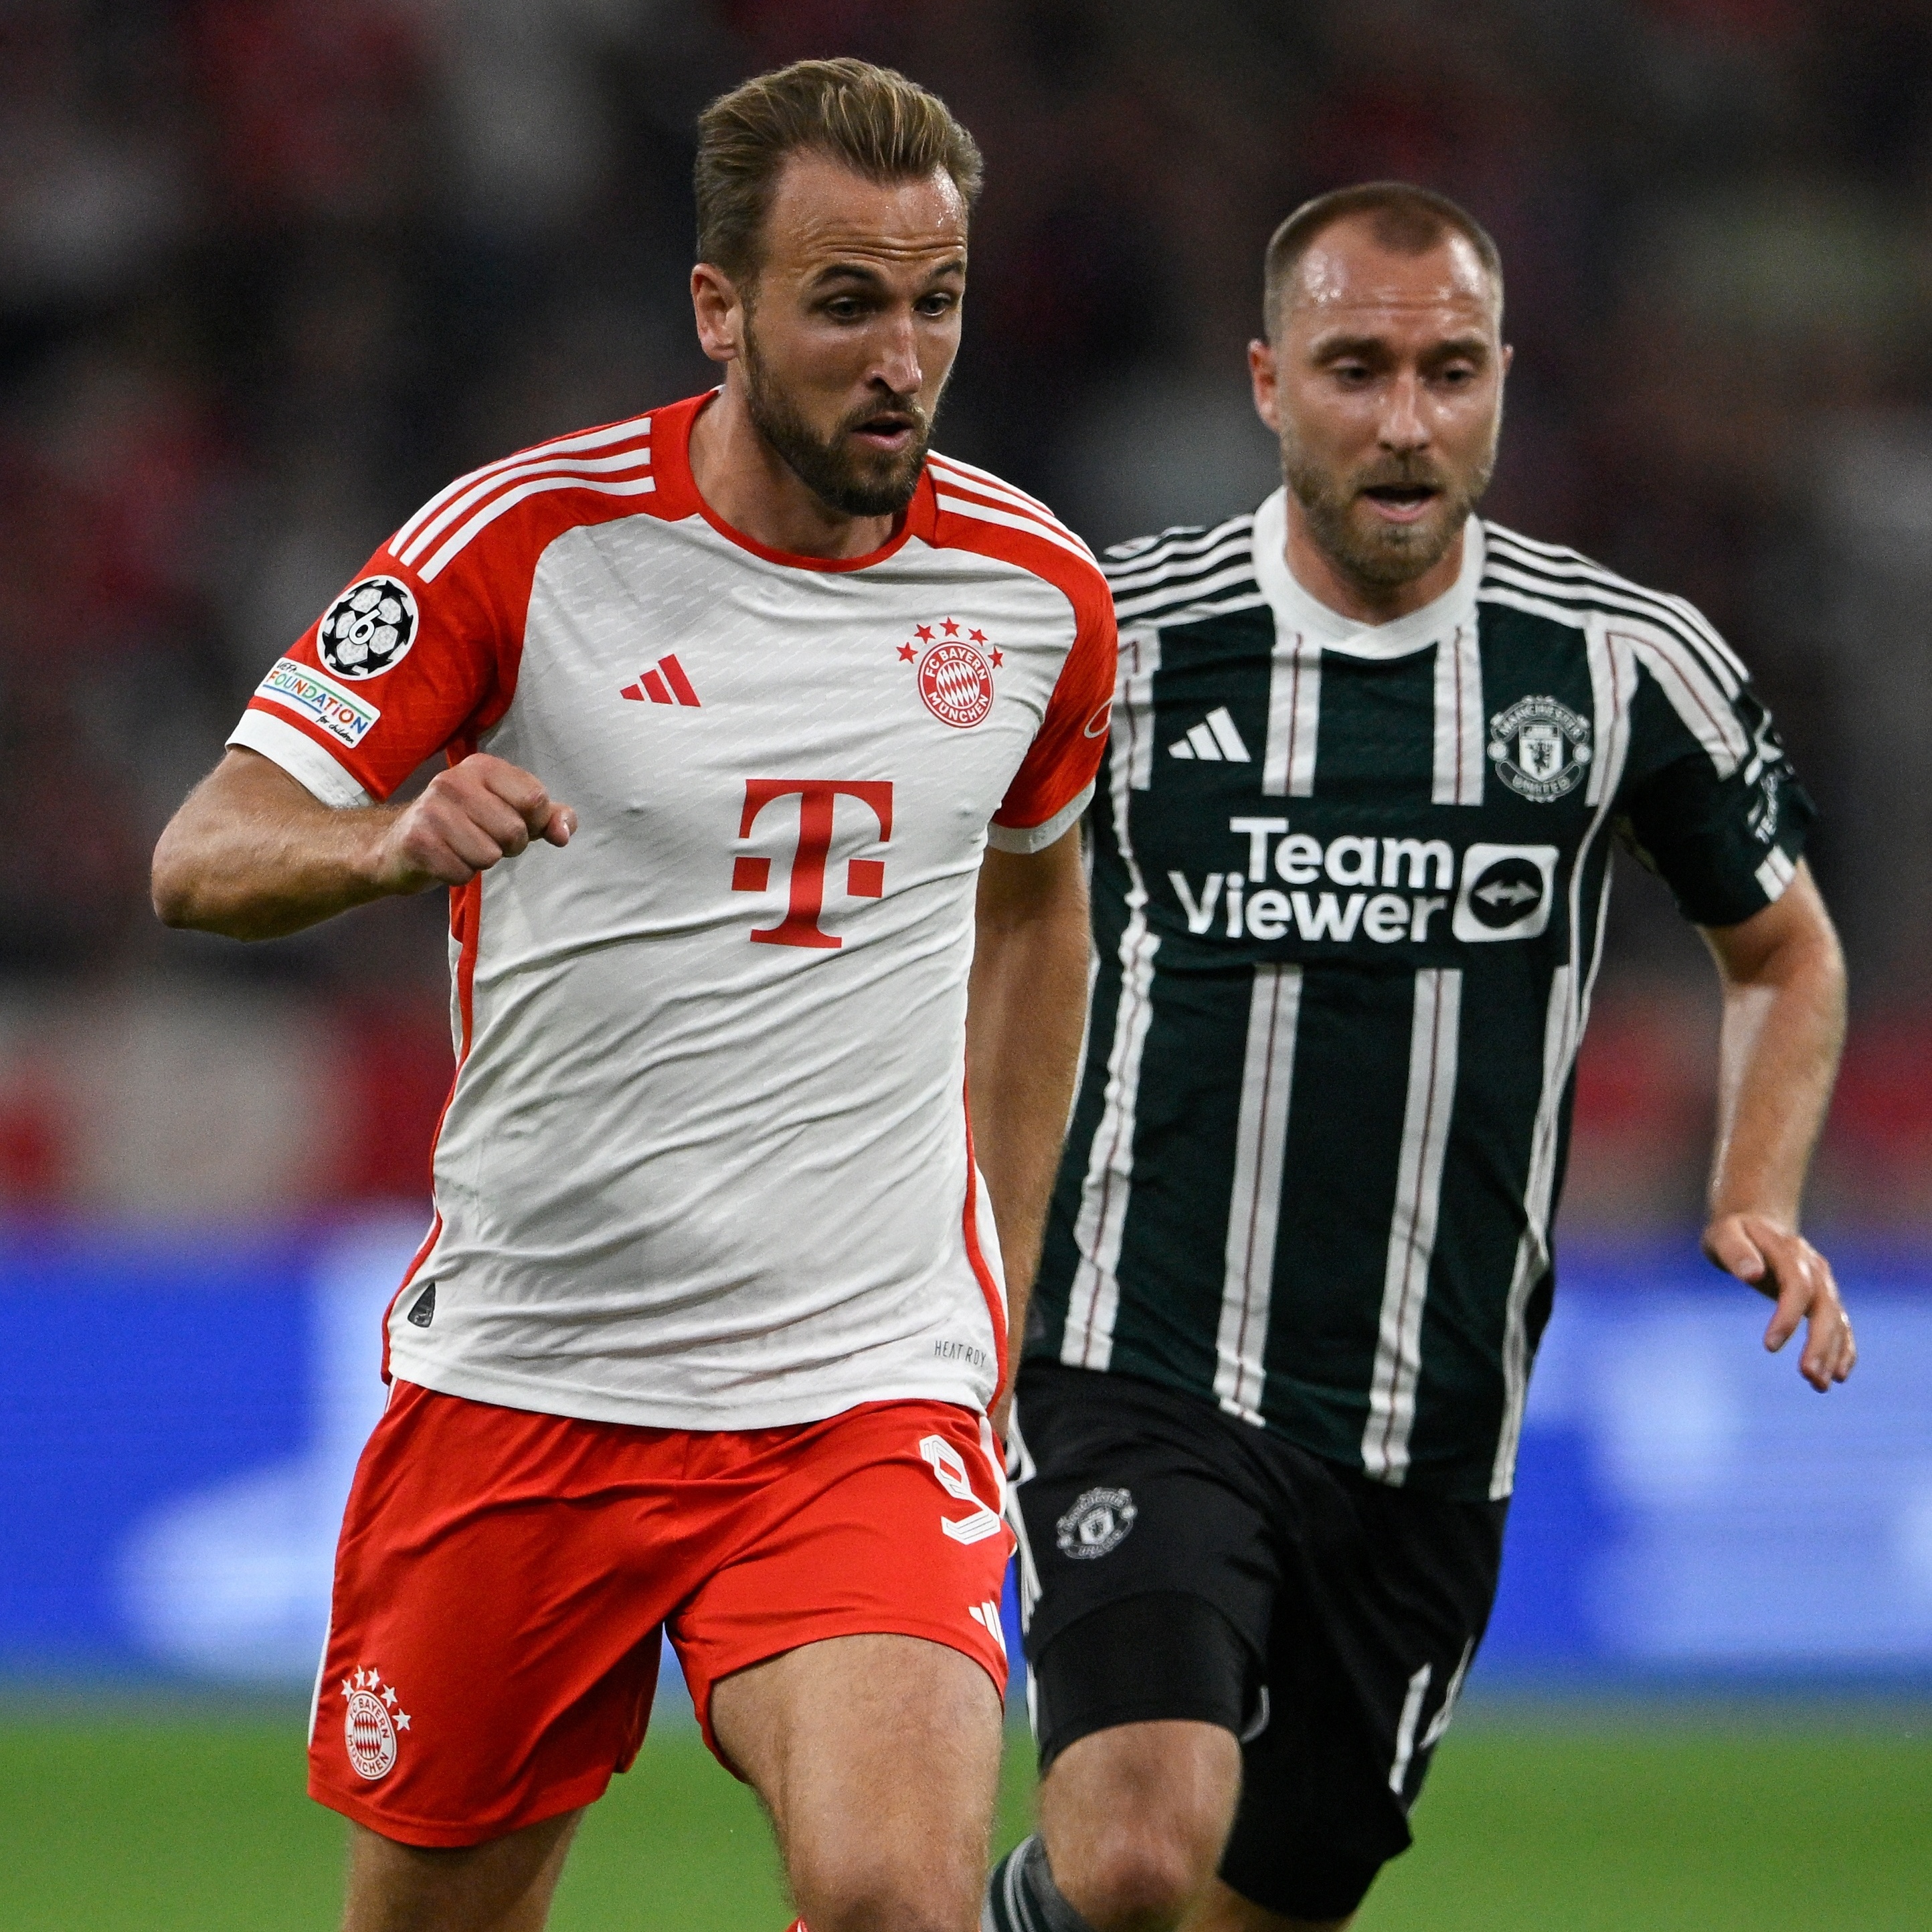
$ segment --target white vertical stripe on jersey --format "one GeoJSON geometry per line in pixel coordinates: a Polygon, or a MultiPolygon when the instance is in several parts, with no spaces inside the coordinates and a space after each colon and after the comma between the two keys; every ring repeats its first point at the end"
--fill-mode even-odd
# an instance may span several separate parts
{"type": "Polygon", "coordinates": [[[1312,796],[1320,710],[1322,650],[1320,644],[1281,626],[1280,617],[1271,659],[1268,732],[1261,788],[1262,796],[1306,797],[1312,796]]]}
{"type": "Polygon", "coordinates": [[[1490,540],[1486,566],[1505,580],[1526,587],[1538,580],[1556,585],[1566,593],[1611,611],[1625,610],[1657,616],[1676,626],[1694,649],[1728,695],[1733,695],[1749,679],[1745,666],[1700,612],[1682,597],[1640,586],[1578,555],[1540,544],[1517,532],[1486,525],[1490,540]]]}
{"type": "Polygon", "coordinates": [[[1479,806],[1482,801],[1484,775],[1486,735],[1483,707],[1481,664],[1476,625],[1473,620],[1459,626],[1453,637],[1440,640],[1436,646],[1434,686],[1435,712],[1432,803],[1479,806]]]}
{"type": "Polygon", "coordinates": [[[461,476],[433,496],[396,532],[388,548],[400,560],[401,547],[408,542],[423,520],[455,495],[488,476],[505,470],[514,464],[531,462],[539,458],[560,461],[580,451],[602,448],[623,441],[649,436],[652,418],[647,416],[586,433],[560,438],[494,460],[461,476]]]}
{"type": "Polygon", "coordinates": [[[1545,1023],[1541,1091],[1534,1124],[1525,1197],[1526,1224],[1519,1240],[1507,1301],[1502,1364],[1504,1380],[1504,1408],[1492,1474],[1491,1497],[1499,1500],[1511,1492],[1528,1379],[1527,1301],[1529,1294],[1546,1270],[1549,1258],[1547,1226],[1554,1177],[1561,1105],[1573,1054],[1573,967],[1565,963],[1552,974],[1545,1023]]]}
{"type": "Polygon", "coordinates": [[[496,468],[486,478],[446,506],[418,528],[409,540],[392,550],[403,562],[413,566],[438,536],[476,505],[520,478],[532,476],[566,474],[574,476],[598,476],[638,472],[651,466],[651,451],[647,445],[605,458],[564,460],[555,457],[496,468]]]}
{"type": "Polygon", "coordinates": [[[1400,1486],[1408,1472],[1421,1361],[1423,1321],[1438,1223],[1442,1174],[1456,1082],[1462,973],[1460,969],[1419,969],[1415,974],[1408,1077],[1394,1210],[1388,1250],[1377,1350],[1370,1390],[1370,1414],[1360,1446],[1365,1472],[1376,1480],[1400,1486]]]}
{"type": "Polygon", "coordinates": [[[656,486],[652,477],[620,482],[590,480],[577,475],[549,476],[520,485],[492,500],[456,532],[418,572],[425,581],[433,580],[457,554],[484,527],[521,502],[533,495],[559,489],[576,488],[593,493],[620,496],[637,495],[653,492],[656,486]]]}
{"type": "Polygon", "coordinates": [[[1751,754],[1750,737],[1724,694],[1687,646],[1664,631],[1632,628],[1619,619],[1615,634],[1627,641],[1658,683],[1688,731],[1708,752],[1720,778],[1730,777],[1751,754]]]}
{"type": "Polygon", "coordinates": [[[1600,612],[1586,612],[1486,578],[1480,601],[1504,604],[1597,634],[1600,628],[1614,627],[1615,633],[1644,663],[1690,734],[1706,752],[1720,777],[1728,778],[1747,761],[1753,751],[1749,734],[1702,658],[1682,638],[1658,626],[1600,612]]]}
{"type": "Polygon", "coordinates": [[[1142,1054],[1151,1017],[1151,991],[1159,937],[1148,928],[1145,885],[1132,849],[1129,814],[1130,791],[1147,788],[1148,777],[1133,782],[1135,772],[1150,773],[1154,729],[1152,686],[1160,656],[1159,634],[1153,632],[1120,640],[1112,740],[1107,755],[1109,790],[1117,842],[1129,876],[1128,917],[1120,943],[1121,981],[1101,1118],[1092,1142],[1074,1234],[1078,1256],[1070,1288],[1060,1358],[1068,1365],[1105,1370],[1109,1365],[1118,1301],[1118,1265],[1129,1200],[1142,1054]]]}
{"type": "MultiPolygon", "coordinates": [[[[1150,788],[1155,748],[1153,682],[1160,664],[1159,631],[1153,628],[1142,632],[1123,632],[1120,636],[1117,679],[1118,712],[1128,721],[1128,784],[1133,791],[1144,791],[1150,788]]],[[[1118,754],[1120,742],[1120,725],[1117,717],[1112,752],[1118,754]]],[[[1119,817],[1124,821],[1124,806],[1119,817]]]]}
{"type": "Polygon", "coordinates": [[[1214,1388],[1223,1409],[1252,1424],[1260,1424],[1265,1386],[1265,1354],[1303,973],[1299,965],[1261,964],[1254,968],[1238,1113],[1234,1171],[1226,1244],[1223,1294],[1217,1338],[1214,1388]]]}
{"type": "Polygon", "coordinates": [[[1587,1019],[1590,998],[1602,956],[1611,874],[1606,866],[1597,910],[1594,948],[1580,990],[1576,979],[1581,883],[1590,848],[1605,829],[1629,752],[1630,710],[1637,686],[1636,660],[1628,640],[1598,618],[1583,626],[1595,707],[1596,784],[1600,780],[1596,811],[1572,862],[1568,892],[1570,959],[1552,974],[1545,1028],[1541,1090],[1533,1127],[1525,1198],[1526,1224],[1520,1238],[1507,1302],[1502,1348],[1504,1405],[1492,1473],[1491,1498],[1501,1500],[1512,1492],[1528,1381],[1527,1303],[1529,1294],[1548,1268],[1550,1257],[1549,1225],[1564,1096],[1587,1019]]]}

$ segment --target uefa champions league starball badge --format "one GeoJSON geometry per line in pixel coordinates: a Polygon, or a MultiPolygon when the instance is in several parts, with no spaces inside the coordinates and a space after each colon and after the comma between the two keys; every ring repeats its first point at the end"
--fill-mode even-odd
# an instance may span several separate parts
{"type": "Polygon", "coordinates": [[[324,668],[338,676],[354,680],[372,678],[392,669],[409,652],[417,634],[419,613],[409,587],[394,578],[378,576],[353,584],[334,601],[317,626],[316,651],[324,668]]]}

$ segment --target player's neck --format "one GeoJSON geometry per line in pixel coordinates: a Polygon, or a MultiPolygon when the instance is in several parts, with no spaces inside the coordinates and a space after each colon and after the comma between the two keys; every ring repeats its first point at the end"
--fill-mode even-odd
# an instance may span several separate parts
{"type": "Polygon", "coordinates": [[[722,393],[701,410],[692,425],[688,456],[694,484],[711,512],[731,528],[765,548],[794,555],[836,560],[867,555],[890,542],[898,520],[895,516],[852,517],[834,510],[806,484],[755,427],[736,384],[728,382],[722,393]]]}
{"type": "Polygon", "coordinates": [[[1418,578],[1396,586],[1365,582],[1345,571],[1316,542],[1292,491],[1288,493],[1286,556],[1291,573],[1304,590],[1338,615],[1366,626],[1381,626],[1406,616],[1447,593],[1456,584],[1462,569],[1467,525],[1460,529],[1444,556],[1418,578]]]}

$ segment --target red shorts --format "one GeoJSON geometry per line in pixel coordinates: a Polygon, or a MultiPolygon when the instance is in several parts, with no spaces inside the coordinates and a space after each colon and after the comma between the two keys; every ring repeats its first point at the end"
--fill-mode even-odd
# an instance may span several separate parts
{"type": "Polygon", "coordinates": [[[474,1402],[400,1382],[361,1458],[346,1511],[310,1746],[310,1794],[390,1839],[431,1847],[473,1844],[592,1802],[634,1758],[644,1735],[667,1627],[710,1744],[710,1694],[721,1678],[801,1645],[841,1635],[898,1632],[949,1646],[981,1664],[1003,1695],[1007,1670],[998,1607],[1012,1537],[998,1514],[1004,1486],[990,1428],[968,1409],[934,1400],[868,1403],[819,1423],[742,1432],[681,1431],[590,1422],[474,1402]]]}

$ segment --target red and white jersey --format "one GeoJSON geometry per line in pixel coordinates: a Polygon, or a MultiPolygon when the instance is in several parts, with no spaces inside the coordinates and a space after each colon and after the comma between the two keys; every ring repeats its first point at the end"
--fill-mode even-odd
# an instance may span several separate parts
{"type": "Polygon", "coordinates": [[[964,1094],[964,1023],[977,874],[982,849],[1041,850],[1071,827],[1090,797],[1114,685],[1112,601],[1086,548],[1031,497],[968,465],[932,456],[897,537],[872,555],[833,562],[772,552],[721,523],[697,493],[687,452],[703,396],[491,464],[452,484],[407,521],[263,681],[230,742],[266,755],[332,806],[384,799],[428,755],[486,751],[532,772],[580,817],[568,848],[536,845],[452,894],[452,1013],[458,1070],[434,1153],[436,1223],[388,1319],[392,1372],[434,1390],[530,1410],[649,1426],[739,1430],[810,1422],[868,1400],[928,1397],[983,1407],[996,1389],[1005,1351],[1004,1286],[996,1234],[970,1150],[964,1094]]]}

